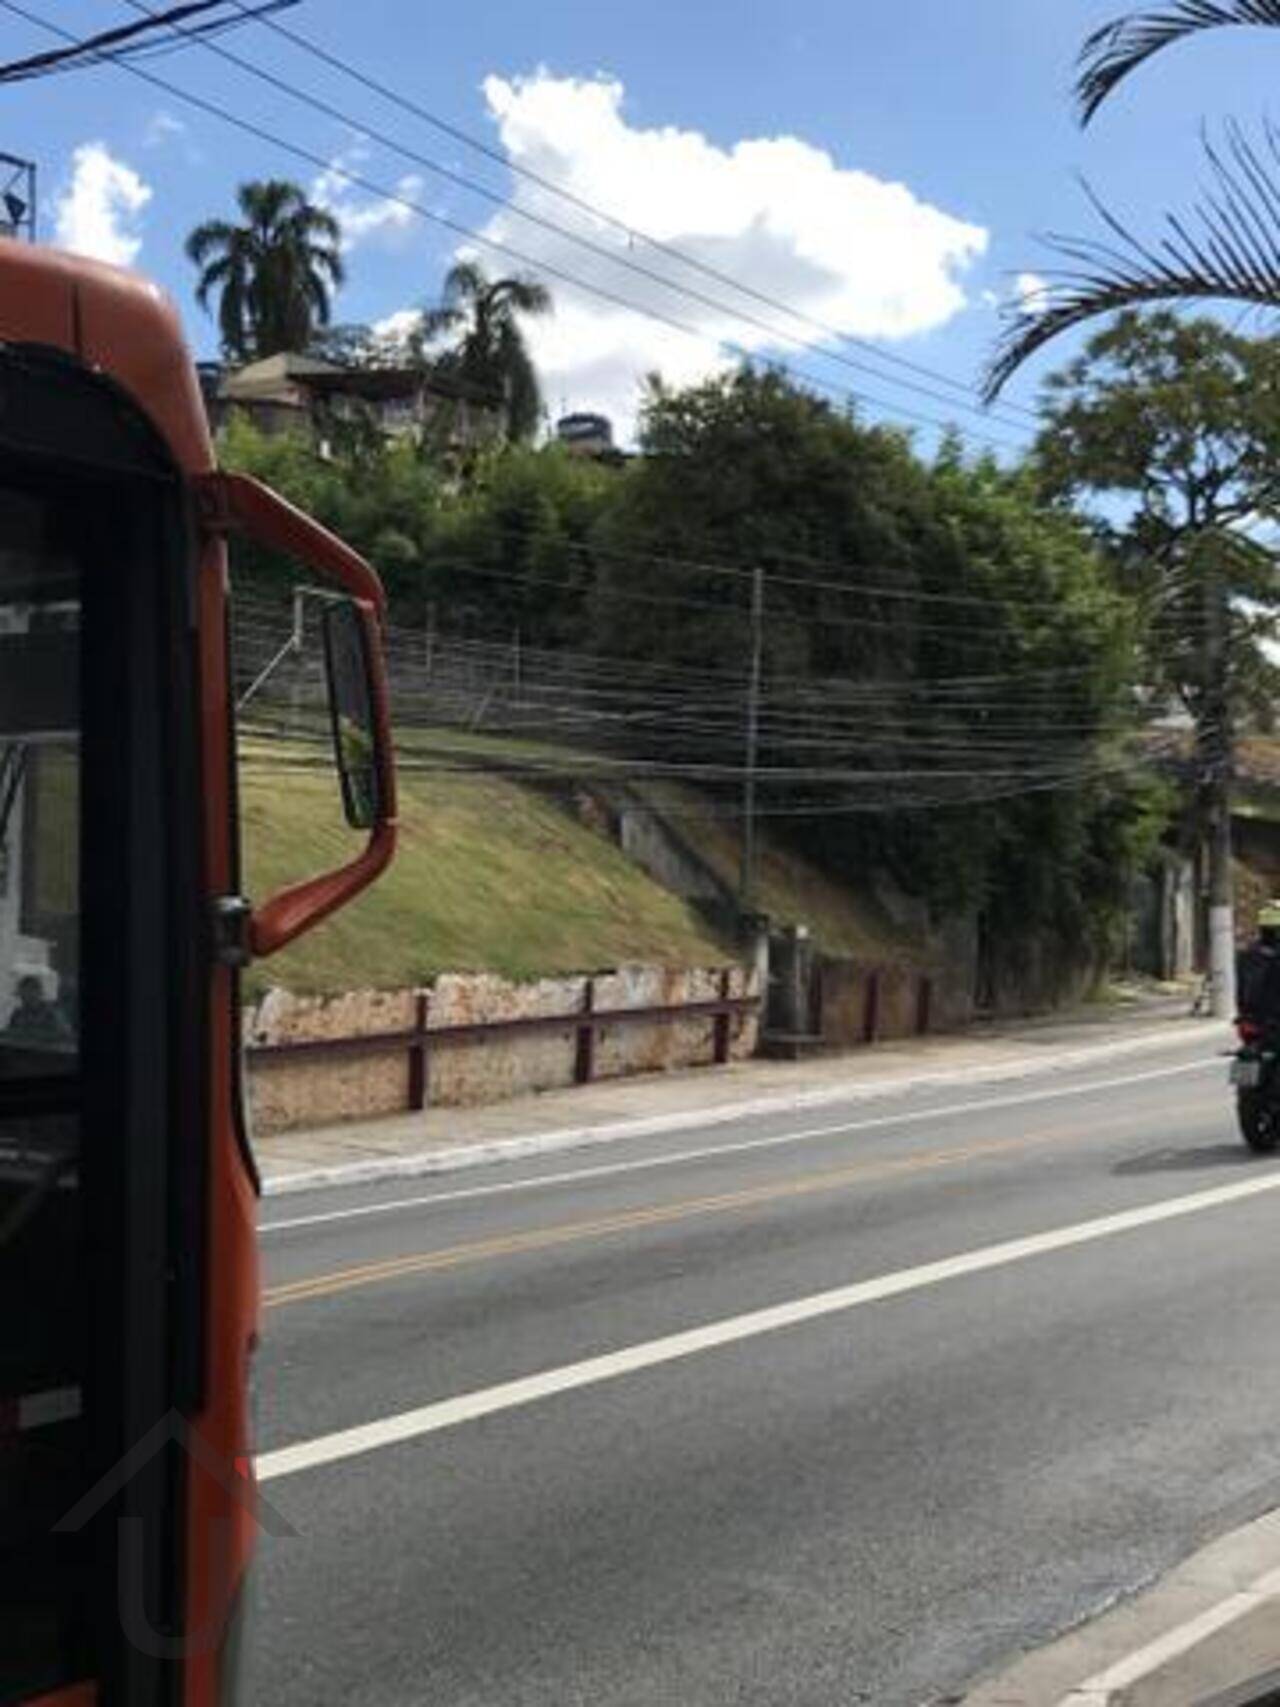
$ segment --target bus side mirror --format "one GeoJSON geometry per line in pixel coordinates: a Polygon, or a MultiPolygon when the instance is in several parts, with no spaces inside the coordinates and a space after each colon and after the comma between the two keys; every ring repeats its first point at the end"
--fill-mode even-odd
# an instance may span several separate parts
{"type": "Polygon", "coordinates": [[[333,734],[346,816],[352,826],[370,832],[365,849],[347,864],[288,887],[253,908],[249,928],[249,947],[256,958],[274,953],[354,898],[380,874],[393,856],[396,837],[396,784],[382,628],[386,597],[374,569],[327,530],[250,476],[218,472],[193,477],[193,489],[203,527],[214,532],[240,531],[265,548],[297,560],[338,587],[339,593],[327,607],[324,632],[333,734]]]}
{"type": "Polygon", "coordinates": [[[373,704],[373,658],[378,642],[373,614],[367,605],[345,598],[325,603],[322,615],[323,646],[334,754],[346,820],[355,829],[372,830],[380,815],[380,781],[377,757],[377,733],[373,704]]]}

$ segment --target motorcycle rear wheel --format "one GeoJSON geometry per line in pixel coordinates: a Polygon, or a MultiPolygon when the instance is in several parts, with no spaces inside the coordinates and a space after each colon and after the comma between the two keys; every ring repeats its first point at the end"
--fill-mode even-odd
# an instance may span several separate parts
{"type": "Polygon", "coordinates": [[[1273,1154],[1280,1145],[1280,1111],[1270,1096],[1256,1089],[1243,1089],[1237,1092],[1237,1109],[1239,1128],[1244,1141],[1253,1152],[1260,1154],[1273,1154]]]}

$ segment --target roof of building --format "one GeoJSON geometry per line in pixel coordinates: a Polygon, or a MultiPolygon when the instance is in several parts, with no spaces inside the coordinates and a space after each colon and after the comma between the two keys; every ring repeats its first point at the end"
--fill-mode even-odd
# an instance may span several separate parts
{"type": "Polygon", "coordinates": [[[373,402],[415,397],[423,392],[450,398],[461,398],[483,408],[497,407],[497,400],[484,397],[473,388],[444,375],[416,367],[398,366],[344,367],[313,357],[289,352],[281,352],[223,373],[219,395],[228,401],[295,403],[299,390],[314,395],[351,395],[373,402]]]}
{"type": "Polygon", "coordinates": [[[280,352],[263,359],[245,364],[224,374],[221,387],[222,397],[239,400],[274,399],[300,383],[308,383],[325,374],[341,375],[343,370],[318,359],[290,352],[280,352]]]}

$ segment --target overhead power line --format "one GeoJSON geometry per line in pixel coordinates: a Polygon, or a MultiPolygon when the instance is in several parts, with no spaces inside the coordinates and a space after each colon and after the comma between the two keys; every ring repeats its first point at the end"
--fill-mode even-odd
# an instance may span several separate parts
{"type": "MultiPolygon", "coordinates": [[[[955,698],[969,708],[992,710],[1010,702],[1021,707],[1018,691],[1097,673],[1094,665],[1064,665],[1009,669],[996,673],[945,675],[926,679],[860,680],[770,674],[771,685],[810,694],[826,715],[837,704],[924,697],[935,702],[955,698]]],[[[694,665],[570,649],[524,646],[524,657],[605,676],[611,683],[623,677],[649,684],[654,676],[722,692],[725,681],[740,682],[742,669],[706,664],[694,665]]],[[[237,589],[234,598],[238,625],[278,638],[284,604],[237,589]]],[[[494,662],[510,655],[509,643],[452,637],[447,642],[456,653],[494,662]]],[[[424,631],[399,622],[387,626],[388,645],[411,650],[421,659],[424,631]]]]}
{"type": "MultiPolygon", "coordinates": [[[[955,594],[857,579],[835,580],[778,574],[770,565],[767,572],[769,586],[830,593],[869,600],[883,599],[915,604],[977,607],[989,613],[995,605],[1017,612],[1065,612],[1068,604],[1064,598],[1027,599],[1016,594],[993,590],[984,594],[955,594]]],[[[565,538],[558,532],[536,524],[520,537],[523,542],[533,546],[546,545],[573,555],[662,567],[688,569],[696,573],[731,577],[749,583],[755,570],[745,564],[697,559],[627,544],[627,537],[610,531],[609,540],[617,543],[565,538]]],[[[820,558],[806,559],[794,553],[775,552],[771,545],[763,555],[788,561],[811,561],[832,571],[843,567],[838,560],[820,558]]],[[[465,574],[467,566],[444,561],[430,566],[446,575],[453,566],[465,574]]],[[[867,565],[848,565],[855,574],[865,573],[867,565]]]]}
{"type": "MultiPolygon", "coordinates": [[[[96,55],[100,62],[119,66],[138,79],[180,101],[389,204],[403,206],[411,213],[518,263],[632,313],[667,326],[702,345],[723,341],[660,310],[639,304],[606,287],[578,277],[549,262],[537,258],[498,238],[490,237],[441,212],[429,208],[402,190],[387,188],[362,173],[338,164],[309,148],[167,80],[127,59],[115,59],[109,52],[96,55]]],[[[775,360],[774,365],[809,388],[824,391],[842,401],[860,401],[882,411],[944,431],[955,425],[869,393],[841,386],[797,366],[775,360]]],[[[15,0],[0,0],[6,10],[65,40],[75,40],[68,31],[15,0]]],[[[974,434],[979,441],[1004,451],[1016,448],[1005,442],[974,434]]]]}
{"type": "MultiPolygon", "coordinates": [[[[861,616],[842,616],[826,613],[810,617],[794,611],[774,611],[769,614],[769,626],[810,626],[853,630],[861,632],[901,634],[905,640],[911,634],[931,634],[963,644],[991,644],[998,636],[990,623],[887,621],[861,616]]],[[[617,601],[629,604],[699,611],[724,617],[740,615],[739,607],[703,598],[693,598],[637,591],[628,586],[612,586],[594,591],[601,605],[617,601]]],[[[560,576],[535,572],[519,572],[481,565],[454,563],[441,567],[449,573],[528,586],[553,586],[565,591],[571,590],[560,576]]]]}
{"type": "Polygon", "coordinates": [[[187,25],[187,21],[224,8],[231,0],[190,0],[159,12],[146,8],[147,21],[119,26],[80,40],[68,36],[68,46],[0,64],[0,83],[14,83],[85,67],[106,56],[121,61],[131,56],[173,51],[175,42],[157,44],[152,38],[157,30],[165,29],[193,42],[204,42],[209,36],[264,18],[270,13],[297,5],[298,0],[260,0],[259,4],[236,5],[234,14],[187,25]]]}
{"type": "MultiPolygon", "coordinates": [[[[1023,423],[993,415],[975,398],[956,398],[911,379],[904,379],[834,350],[813,350],[812,341],[762,320],[755,314],[675,280],[634,259],[631,253],[609,249],[586,235],[507,199],[506,195],[418,151],[359,117],[232,51],[210,41],[205,43],[209,51],[248,75],[449,182],[503,209],[506,213],[572,243],[611,266],[619,267],[661,288],[720,314],[739,320],[766,335],[774,343],[782,343],[923,396],[946,407],[963,409],[1010,430],[1026,432],[1023,423]]],[[[775,298],[767,297],[712,268],[710,276],[786,315],[805,321],[809,318],[775,298]]],[[[154,9],[143,0],[126,0],[136,11],[154,18],[154,9]]],[[[814,322],[823,336],[842,342],[842,333],[814,322]]],[[[175,34],[186,33],[175,25],[175,34]]]]}
{"type": "MultiPolygon", "coordinates": [[[[273,33],[383,99],[601,223],[610,226],[628,239],[664,255],[767,306],[785,313],[828,338],[868,351],[881,361],[976,397],[977,387],[934,368],[881,348],[874,341],[845,331],[792,306],[695,257],[675,244],[653,237],[608,210],[513,159],[460,126],[440,117],[419,103],[326,50],[313,40],[273,20],[262,20],[273,33]]],[[[1038,425],[1036,411],[1007,401],[1001,407],[1038,425]]],[[[248,0],[230,0],[245,12],[248,0]]]]}

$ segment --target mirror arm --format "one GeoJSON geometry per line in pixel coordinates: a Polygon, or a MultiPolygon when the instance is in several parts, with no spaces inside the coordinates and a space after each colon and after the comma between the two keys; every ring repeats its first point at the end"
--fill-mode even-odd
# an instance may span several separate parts
{"type": "Polygon", "coordinates": [[[256,958],[271,955],[363,891],[386,867],[394,854],[396,829],[394,819],[382,819],[374,828],[363,852],[347,865],[284,889],[253,910],[249,928],[251,954],[256,958]]]}
{"type": "Polygon", "coordinates": [[[264,547],[296,559],[353,597],[367,631],[380,810],[364,850],[346,865],[288,887],[254,909],[249,926],[249,946],[256,957],[276,952],[369,886],[390,861],[396,842],[396,787],[390,724],[389,693],[380,633],[386,610],[385,592],[374,569],[333,534],[258,481],[247,475],[217,471],[193,476],[192,483],[200,523],[208,532],[240,532],[264,547]]]}
{"type": "Polygon", "coordinates": [[[330,581],[337,582],[347,593],[372,605],[381,623],[386,617],[386,595],[376,571],[359,555],[333,534],[254,477],[243,474],[215,471],[194,476],[192,480],[201,523],[209,532],[242,533],[264,547],[299,560],[330,581]]]}

